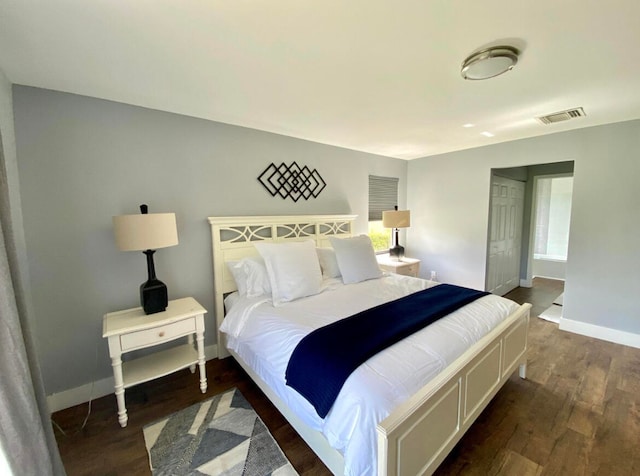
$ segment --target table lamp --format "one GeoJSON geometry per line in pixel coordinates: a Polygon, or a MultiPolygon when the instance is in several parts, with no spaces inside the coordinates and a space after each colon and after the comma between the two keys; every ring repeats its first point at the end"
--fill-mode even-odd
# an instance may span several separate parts
{"type": "Polygon", "coordinates": [[[408,210],[399,211],[397,205],[393,211],[383,211],[382,213],[383,227],[393,229],[392,238],[392,246],[389,250],[390,258],[399,261],[404,257],[404,247],[400,246],[399,241],[399,228],[405,228],[410,227],[410,211],[408,210]]]}
{"type": "Polygon", "coordinates": [[[168,295],[166,285],[156,278],[153,256],[156,249],[177,245],[178,241],[175,213],[157,213],[149,214],[147,205],[140,205],[141,214],[113,216],[114,233],[117,246],[121,251],[143,251],[147,259],[148,280],[140,286],[140,296],[141,304],[146,314],[151,314],[164,311],[168,304],[168,295]]]}

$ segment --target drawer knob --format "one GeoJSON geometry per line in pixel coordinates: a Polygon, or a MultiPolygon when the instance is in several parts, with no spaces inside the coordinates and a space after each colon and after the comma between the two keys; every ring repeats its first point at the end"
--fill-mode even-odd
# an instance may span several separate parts
{"type": "Polygon", "coordinates": [[[165,331],[160,331],[162,332],[159,332],[158,336],[160,337],[164,337],[165,335],[165,331]]]}

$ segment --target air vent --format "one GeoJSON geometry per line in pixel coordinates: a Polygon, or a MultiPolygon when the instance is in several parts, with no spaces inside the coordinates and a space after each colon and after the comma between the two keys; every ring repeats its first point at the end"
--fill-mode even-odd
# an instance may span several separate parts
{"type": "Polygon", "coordinates": [[[540,122],[546,125],[559,122],[565,121],[576,118],[581,117],[587,116],[582,107],[564,111],[553,113],[545,116],[537,117],[540,122]]]}

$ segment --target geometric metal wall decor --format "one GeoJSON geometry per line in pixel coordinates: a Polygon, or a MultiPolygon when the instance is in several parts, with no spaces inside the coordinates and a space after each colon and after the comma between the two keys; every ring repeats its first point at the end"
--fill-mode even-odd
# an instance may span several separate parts
{"type": "Polygon", "coordinates": [[[280,195],[283,199],[290,198],[296,203],[301,197],[307,200],[311,197],[316,198],[327,185],[315,168],[311,170],[306,166],[300,167],[295,161],[288,165],[283,162],[277,166],[272,162],[260,175],[258,180],[269,192],[273,196],[280,195]]]}

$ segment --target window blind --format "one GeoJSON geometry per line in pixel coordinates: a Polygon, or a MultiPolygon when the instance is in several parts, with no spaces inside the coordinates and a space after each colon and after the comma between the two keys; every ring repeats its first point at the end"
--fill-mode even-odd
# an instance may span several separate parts
{"type": "Polygon", "coordinates": [[[382,220],[382,211],[393,210],[398,203],[398,185],[399,179],[392,177],[384,177],[369,175],[369,221],[377,221],[382,220]]]}

